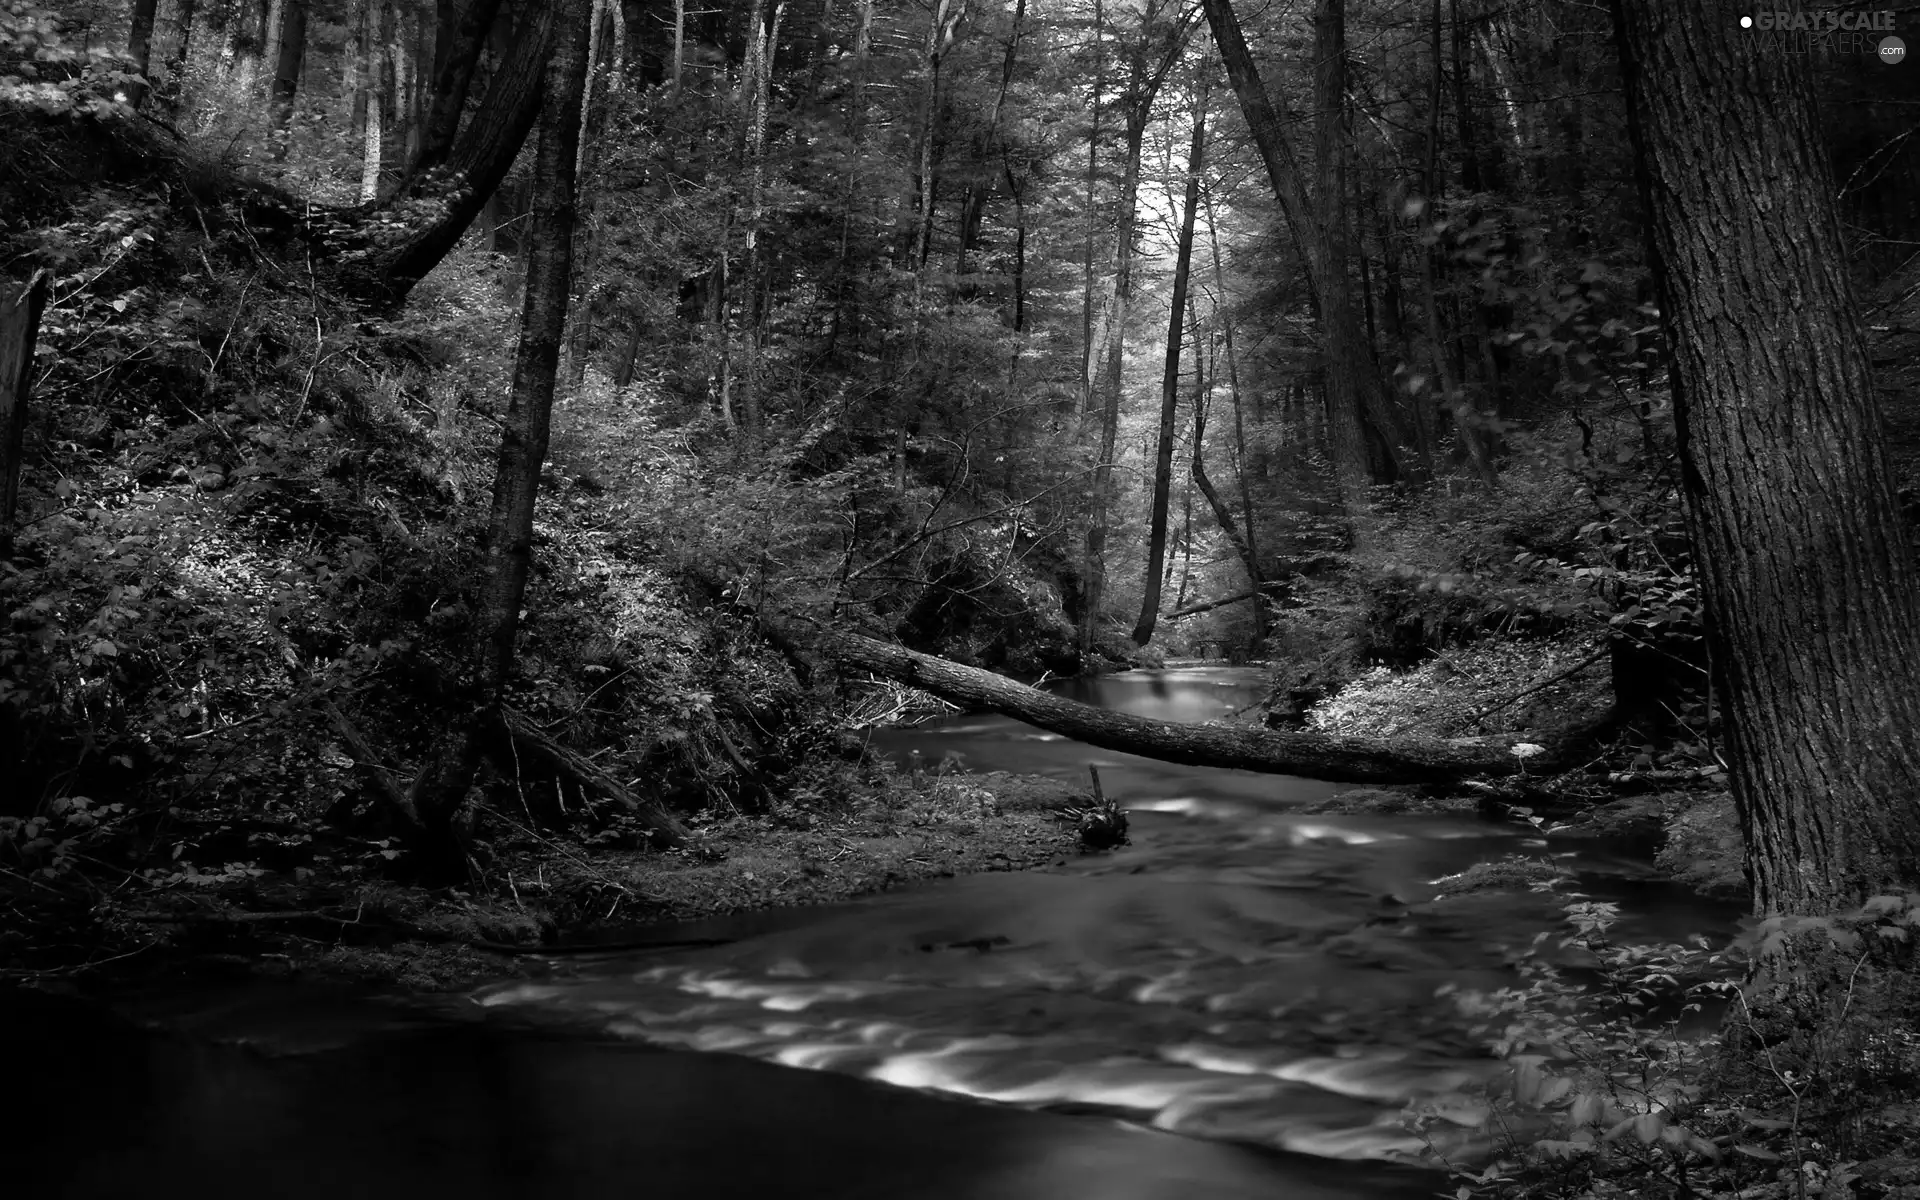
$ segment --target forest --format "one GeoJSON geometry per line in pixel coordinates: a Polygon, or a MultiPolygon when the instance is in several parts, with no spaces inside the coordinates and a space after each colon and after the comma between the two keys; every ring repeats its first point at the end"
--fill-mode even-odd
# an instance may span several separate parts
{"type": "MultiPolygon", "coordinates": [[[[795,1195],[1094,1195],[1920,1197],[1920,86],[1915,9],[1747,12],[1698,0],[350,0],[8,0],[0,12],[0,1004],[49,1046],[209,1035],[261,987],[278,997],[234,1045],[299,1044],[297,1005],[450,1005],[709,1059],[741,1056],[945,1096],[890,1140],[963,1121],[983,1146],[1065,1145],[1108,1116],[1166,1140],[1087,1148],[1084,1180],[989,1174],[963,1150],[895,1168],[877,1132],[830,1181],[781,1167],[795,1195]]],[[[204,1123],[159,1158],[46,1154],[48,1195],[187,1189],[207,1154],[302,1163],[323,1135],[239,1120],[201,1070],[92,1049],[64,1086],[125,1092],[129,1061],[204,1123]]],[[[551,1055],[493,1101],[604,1139],[517,1178],[532,1193],[612,1194],[634,1101],[605,1073],[642,1067],[525,1039],[500,1022],[486,1053],[551,1055]]],[[[366,1026],[320,1086],[257,1065],[260,1093],[364,1086],[342,1064],[372,1046],[454,1111],[469,1103],[439,1050],[366,1026]]],[[[753,1119],[802,1139],[884,1097],[758,1083],[753,1119]]],[[[722,1154],[684,1163],[648,1149],[669,1195],[764,1191],[722,1154]]],[[[683,1082],[689,1127],[749,1128],[705,1065],[683,1082]]],[[[367,1178],[446,1165],[373,1138],[367,1178]]]]}

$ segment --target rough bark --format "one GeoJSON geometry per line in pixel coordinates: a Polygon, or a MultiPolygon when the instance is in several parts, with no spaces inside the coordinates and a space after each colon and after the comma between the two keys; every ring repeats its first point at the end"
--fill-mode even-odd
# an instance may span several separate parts
{"type": "Polygon", "coordinates": [[[473,78],[488,36],[500,12],[503,0],[470,0],[453,30],[444,52],[436,45],[436,68],[431,101],[422,133],[419,155],[412,168],[415,173],[430,171],[444,164],[453,146],[461,115],[465,110],[473,78]]]}
{"type": "MultiPolygon", "coordinates": [[[[1521,773],[1522,762],[1511,749],[1525,739],[1516,735],[1446,740],[1411,737],[1383,739],[1282,732],[1247,726],[1164,722],[1088,706],[1021,685],[1004,677],[858,635],[838,632],[821,635],[818,649],[841,664],[896,679],[964,707],[996,711],[1098,747],[1184,764],[1233,768],[1343,782],[1446,782],[1473,776],[1502,776],[1521,773]]],[[[1550,747],[1544,754],[1525,760],[1529,771],[1553,767],[1561,757],[1550,747]]],[[[788,630],[787,638],[805,641],[806,637],[788,630]]]]}
{"type": "Polygon", "coordinates": [[[47,273],[37,273],[23,288],[13,281],[0,279],[0,556],[11,553],[12,525],[22,467],[24,430],[27,419],[32,364],[39,323],[49,289],[47,273]]]}
{"type": "MultiPolygon", "coordinates": [[[[1132,635],[1135,643],[1143,647],[1151,641],[1161,600],[1171,486],[1182,347],[1187,308],[1187,299],[1205,144],[1205,114],[1203,93],[1194,115],[1176,257],[1162,385],[1162,400],[1153,480],[1148,555],[1142,608],[1132,635]]],[[[1200,447],[1192,449],[1197,463],[1200,447]]]]}
{"type": "Polygon", "coordinates": [[[513,381],[502,429],[487,538],[486,577],[475,615],[481,639],[471,687],[454,733],[443,739],[415,786],[413,800],[422,828],[421,863],[432,874],[457,875],[466,869],[460,815],[472,774],[500,726],[500,695],[515,662],[515,641],[532,560],[533,516],[541,470],[547,453],[554,386],[567,312],[576,203],[574,174],[579,138],[578,111],[586,74],[588,0],[565,0],[548,10],[556,38],[544,80],[545,95],[534,171],[528,276],[513,381]]]}
{"type": "Polygon", "coordinates": [[[1879,409],[1803,60],[1746,35],[1708,0],[1615,0],[1615,14],[1668,341],[1684,491],[1706,607],[1717,688],[1728,708],[1731,782],[1746,836],[1756,905],[1761,912],[1826,913],[1872,895],[1920,887],[1920,578],[1891,486],[1879,409]]]}

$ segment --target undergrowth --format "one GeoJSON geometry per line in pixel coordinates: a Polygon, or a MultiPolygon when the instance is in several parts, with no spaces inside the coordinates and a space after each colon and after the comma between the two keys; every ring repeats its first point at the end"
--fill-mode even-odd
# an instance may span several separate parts
{"type": "Polygon", "coordinates": [[[1446,993],[1506,1069],[1485,1084],[1410,1106],[1406,1119],[1428,1139],[1430,1160],[1448,1171],[1455,1197],[1592,1197],[1887,1198],[1912,1196],[1920,1176],[1913,1131],[1920,1108],[1920,1005],[1912,979],[1912,938],[1920,923],[1920,897],[1881,896],[1848,914],[1826,919],[1776,918],[1761,922],[1734,945],[1715,951],[1700,937],[1688,944],[1636,945],[1616,940],[1617,906],[1582,900],[1566,905],[1566,932],[1540,935],[1515,963],[1521,982],[1489,993],[1450,988],[1446,993]],[[1826,961],[1829,971],[1808,975],[1809,959],[1826,961]]]}

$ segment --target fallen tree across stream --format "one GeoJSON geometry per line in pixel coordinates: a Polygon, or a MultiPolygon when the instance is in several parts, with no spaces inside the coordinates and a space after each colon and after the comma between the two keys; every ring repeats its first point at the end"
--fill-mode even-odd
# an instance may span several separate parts
{"type": "Polygon", "coordinates": [[[1502,735],[1457,739],[1418,737],[1373,738],[1279,731],[1250,726],[1172,723],[1101,709],[1030,688],[1002,676],[856,634],[830,630],[804,631],[784,624],[772,630],[776,637],[805,644],[846,666],[862,669],[917,687],[962,707],[995,711],[1094,746],[1182,764],[1235,768],[1339,782],[1378,783],[1452,782],[1469,777],[1505,776],[1564,768],[1571,755],[1568,744],[1549,744],[1523,758],[1514,749],[1530,743],[1529,735],[1502,735]]]}

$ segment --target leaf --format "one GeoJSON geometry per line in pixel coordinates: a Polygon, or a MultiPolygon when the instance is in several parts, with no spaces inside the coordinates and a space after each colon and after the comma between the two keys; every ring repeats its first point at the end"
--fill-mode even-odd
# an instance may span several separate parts
{"type": "Polygon", "coordinates": [[[118,653],[118,647],[112,642],[105,639],[97,639],[90,647],[91,654],[101,657],[115,657],[118,653]]]}
{"type": "Polygon", "coordinates": [[[1532,1063],[1522,1063],[1515,1067],[1513,1074],[1513,1092],[1516,1102],[1523,1105],[1533,1105],[1539,1100],[1545,1081],[1545,1075],[1538,1066],[1532,1063]]]}
{"type": "Polygon", "coordinates": [[[1635,1137],[1643,1144],[1651,1144],[1659,1138],[1666,1123],[1665,1115],[1656,1112],[1642,1114],[1634,1118],[1632,1124],[1635,1137]]]}
{"type": "Polygon", "coordinates": [[[1736,1152],[1763,1162],[1778,1162],[1783,1160],[1780,1155],[1757,1145],[1738,1143],[1733,1148],[1736,1152]]]}

